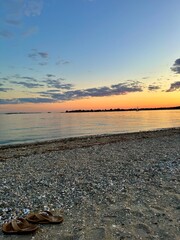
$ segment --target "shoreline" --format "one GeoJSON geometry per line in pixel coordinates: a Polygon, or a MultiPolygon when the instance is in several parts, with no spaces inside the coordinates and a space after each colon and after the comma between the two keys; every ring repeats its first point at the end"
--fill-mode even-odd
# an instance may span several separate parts
{"type": "Polygon", "coordinates": [[[146,138],[150,138],[164,136],[168,136],[180,132],[180,128],[168,128],[164,129],[160,129],[151,131],[146,131],[132,132],[124,133],[112,134],[92,135],[79,137],[63,138],[64,139],[49,140],[40,142],[26,143],[10,145],[4,145],[0,146],[0,162],[6,160],[13,155],[17,158],[23,156],[40,153],[42,154],[50,152],[56,152],[65,150],[69,150],[79,148],[93,147],[94,146],[110,144],[118,142],[121,142],[146,138]]]}
{"type": "Polygon", "coordinates": [[[165,133],[170,132],[168,131],[175,132],[179,130],[180,130],[180,127],[173,127],[169,128],[163,128],[151,130],[143,131],[127,132],[108,134],[89,135],[73,137],[61,138],[53,139],[38,141],[29,142],[10,144],[4,144],[0,145],[0,150],[2,149],[15,148],[26,147],[30,147],[30,148],[38,145],[41,146],[52,144],[60,144],[60,145],[64,143],[76,142],[83,141],[84,139],[84,144],[86,147],[86,143],[91,141],[96,143],[95,139],[100,140],[103,138],[105,140],[104,143],[105,144],[109,142],[118,141],[122,139],[124,138],[122,137],[130,137],[130,135],[140,135],[148,133],[156,134],[156,133],[160,134],[164,132],[165,133]]]}
{"type": "MultiPolygon", "coordinates": [[[[0,204],[1,225],[7,219],[26,215],[27,211],[40,211],[48,209],[58,215],[63,214],[64,222],[60,225],[41,225],[37,233],[29,236],[12,236],[16,240],[21,239],[46,240],[50,239],[75,240],[92,240],[147,239],[178,240],[179,235],[180,187],[179,177],[180,161],[180,128],[173,128],[153,131],[107,135],[100,135],[66,139],[30,144],[21,144],[17,146],[0,146],[0,173],[2,182],[0,204]]],[[[5,236],[0,232],[0,239],[12,240],[11,236],[5,236]]]]}

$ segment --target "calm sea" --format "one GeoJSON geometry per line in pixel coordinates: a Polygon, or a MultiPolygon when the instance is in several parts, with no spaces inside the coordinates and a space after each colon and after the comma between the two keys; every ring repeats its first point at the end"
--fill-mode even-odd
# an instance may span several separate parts
{"type": "Polygon", "coordinates": [[[180,110],[167,110],[159,111],[143,111],[121,112],[111,112],[77,113],[47,113],[25,114],[0,114],[0,145],[21,143],[41,141],[55,139],[74,137],[101,134],[114,134],[119,133],[143,131],[176,127],[180,127],[180,110]]]}

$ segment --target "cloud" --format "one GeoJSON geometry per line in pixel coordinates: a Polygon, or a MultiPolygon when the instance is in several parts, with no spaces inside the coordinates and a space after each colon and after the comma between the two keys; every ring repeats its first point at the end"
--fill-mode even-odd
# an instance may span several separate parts
{"type": "Polygon", "coordinates": [[[0,99],[0,105],[3,104],[11,104],[12,99],[0,99]]]}
{"type": "MultiPolygon", "coordinates": [[[[58,80],[53,80],[47,79],[49,80],[43,81],[49,86],[47,87],[52,87],[57,88],[41,92],[37,92],[38,96],[37,98],[28,98],[6,99],[0,99],[0,104],[5,104],[30,103],[48,103],[66,101],[85,98],[96,97],[100,97],[118,95],[122,95],[135,92],[142,92],[143,88],[141,83],[136,81],[128,81],[124,83],[120,83],[115,85],[111,85],[110,87],[105,86],[97,88],[91,88],[79,90],[70,90],[73,86],[72,84],[63,84],[57,79],[58,80]],[[68,91],[63,92],[63,90],[68,90],[68,91]]],[[[13,82],[16,84],[22,85],[29,88],[41,87],[44,85],[38,84],[29,83],[21,82],[13,82]]]]}
{"type": "Polygon", "coordinates": [[[0,92],[6,92],[14,89],[10,88],[0,88],[0,92]]]}
{"type": "Polygon", "coordinates": [[[55,75],[51,74],[46,74],[47,77],[55,77],[55,75]]]}
{"type": "MultiPolygon", "coordinates": [[[[49,56],[50,55],[46,52],[43,52],[39,51],[36,49],[32,49],[32,52],[28,54],[28,57],[32,59],[33,60],[39,60],[39,61],[43,59],[46,59],[47,60],[49,56]]],[[[45,65],[48,63],[42,62],[40,62],[39,65],[45,65]]]]}
{"type": "Polygon", "coordinates": [[[43,0],[27,0],[29,1],[24,1],[24,7],[23,5],[24,10],[24,14],[27,16],[36,16],[41,14],[43,7],[43,0]]]}
{"type": "Polygon", "coordinates": [[[1,8],[5,9],[7,15],[10,16],[12,17],[10,18],[19,18],[24,16],[22,15],[29,16],[36,16],[40,15],[43,9],[43,0],[5,0],[0,2],[1,6],[1,8]]]}
{"type": "Polygon", "coordinates": [[[111,92],[115,94],[113,95],[126,94],[132,92],[140,92],[142,91],[142,87],[140,82],[136,81],[129,81],[125,83],[121,83],[116,85],[112,85],[111,88],[111,92]]]}
{"type": "Polygon", "coordinates": [[[149,85],[148,88],[149,91],[155,91],[160,89],[160,86],[153,85],[149,85]]]}
{"type": "Polygon", "coordinates": [[[32,53],[27,56],[32,57],[32,56],[35,57],[41,56],[39,57],[43,58],[48,58],[48,53],[46,52],[38,52],[37,50],[33,49],[33,53],[32,53]]]}
{"type": "Polygon", "coordinates": [[[65,101],[83,98],[96,97],[100,97],[116,95],[122,95],[134,92],[141,92],[143,91],[142,87],[139,82],[135,82],[131,81],[128,83],[120,83],[116,85],[111,85],[111,87],[106,87],[106,86],[98,88],[91,88],[82,90],[78,90],[68,91],[61,93],[57,93],[49,92],[43,93],[43,96],[47,95],[48,96],[49,96],[56,101],[65,101]]]}
{"type": "MultiPolygon", "coordinates": [[[[41,13],[43,9],[43,0],[2,0],[4,1],[0,1],[0,9],[4,10],[0,12],[2,12],[2,14],[1,21],[10,26],[11,27],[16,27],[20,25],[21,23],[23,28],[27,28],[25,24],[23,24],[22,25],[24,16],[29,17],[39,16],[41,13]]],[[[36,27],[30,27],[29,29],[25,30],[24,31],[22,35],[23,36],[27,37],[37,32],[38,28],[36,27]]],[[[12,33],[7,30],[3,30],[0,34],[1,37],[8,38],[12,37],[12,33]]]]}
{"type": "Polygon", "coordinates": [[[179,81],[172,83],[170,87],[166,92],[180,91],[180,81],[179,81]]]}
{"type": "Polygon", "coordinates": [[[17,79],[23,79],[31,81],[37,82],[37,79],[33,78],[35,77],[26,76],[22,76],[18,74],[14,74],[14,75],[2,79],[4,79],[9,80],[13,78],[14,80],[14,78],[17,79]]]}
{"type": "Polygon", "coordinates": [[[13,36],[12,32],[11,32],[7,30],[1,30],[0,33],[0,37],[9,39],[13,37],[13,36]]]}
{"type": "Polygon", "coordinates": [[[63,65],[68,64],[71,62],[67,61],[63,61],[62,64],[65,64],[63,65]]]}
{"type": "Polygon", "coordinates": [[[37,31],[38,33],[38,27],[36,26],[34,26],[27,29],[27,30],[22,33],[22,34],[24,37],[28,37],[36,33],[37,31]]]}
{"type": "Polygon", "coordinates": [[[171,68],[172,71],[178,74],[180,74],[180,58],[178,59],[176,59],[175,62],[171,68]]]}
{"type": "Polygon", "coordinates": [[[68,90],[74,87],[73,86],[72,84],[62,84],[60,80],[59,82],[59,79],[55,80],[47,79],[49,80],[44,81],[47,85],[49,88],[65,89],[67,89],[68,90]]]}
{"type": "Polygon", "coordinates": [[[53,89],[49,90],[40,92],[38,93],[43,94],[46,96],[49,94],[54,93],[59,93],[59,89],[53,89]]]}
{"type": "Polygon", "coordinates": [[[23,76],[18,78],[25,79],[37,82],[37,80],[35,78],[27,76],[23,76]]]}
{"type": "Polygon", "coordinates": [[[43,58],[48,58],[48,53],[46,52],[38,52],[39,56],[41,56],[43,58]]]}
{"type": "Polygon", "coordinates": [[[36,60],[36,56],[38,56],[34,53],[30,53],[29,55],[28,53],[28,57],[32,59],[32,60],[36,60]]]}
{"type": "Polygon", "coordinates": [[[10,77],[14,78],[18,78],[17,79],[22,77],[18,74],[15,74],[10,77]]]}
{"type": "Polygon", "coordinates": [[[18,85],[21,85],[27,88],[35,88],[42,87],[45,85],[34,83],[20,82],[15,81],[11,81],[11,83],[18,85]]]}
{"type": "Polygon", "coordinates": [[[48,64],[47,62],[42,62],[38,63],[40,66],[44,66],[48,64]]]}
{"type": "Polygon", "coordinates": [[[0,4],[1,4],[1,8],[5,10],[5,12],[8,17],[9,20],[11,16],[11,19],[16,19],[22,16],[23,11],[23,7],[25,0],[4,0],[6,1],[1,1],[0,4]]]}
{"type": "Polygon", "coordinates": [[[6,23],[10,25],[17,26],[19,26],[21,24],[21,20],[12,19],[8,19],[4,21],[6,22],[6,23]]]}
{"type": "Polygon", "coordinates": [[[49,98],[15,98],[13,99],[0,99],[0,104],[17,104],[32,103],[50,103],[54,102],[54,100],[49,98]]]}
{"type": "Polygon", "coordinates": [[[61,61],[60,58],[56,63],[56,65],[64,64],[62,65],[70,64],[70,61],[64,60],[62,59],[61,61]]]}
{"type": "Polygon", "coordinates": [[[0,80],[7,81],[10,79],[7,77],[1,77],[0,80]]]}

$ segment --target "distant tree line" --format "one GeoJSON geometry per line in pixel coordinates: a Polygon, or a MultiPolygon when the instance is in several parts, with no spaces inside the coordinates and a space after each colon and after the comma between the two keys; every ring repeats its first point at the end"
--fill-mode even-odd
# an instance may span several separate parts
{"type": "Polygon", "coordinates": [[[92,110],[94,109],[88,110],[79,109],[77,110],[66,110],[66,113],[76,113],[91,112],[113,112],[118,111],[116,112],[121,111],[139,111],[154,110],[175,110],[180,109],[180,106],[175,106],[177,107],[168,107],[152,108],[135,108],[123,109],[119,108],[111,109],[113,108],[109,109],[98,109],[92,110]]]}

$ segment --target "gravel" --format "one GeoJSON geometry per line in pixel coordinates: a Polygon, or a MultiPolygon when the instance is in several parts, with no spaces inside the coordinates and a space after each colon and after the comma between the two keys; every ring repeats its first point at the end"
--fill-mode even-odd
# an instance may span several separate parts
{"type": "MultiPolygon", "coordinates": [[[[179,239],[180,201],[180,128],[147,132],[141,132],[135,133],[74,138],[40,143],[0,147],[0,174],[1,178],[0,197],[0,223],[21,216],[25,217],[30,212],[48,210],[64,216],[64,222],[59,226],[43,226],[35,235],[31,235],[27,238],[22,236],[21,239],[30,239],[38,240],[43,239],[82,240],[91,239],[95,240],[128,239],[179,239]]],[[[0,239],[11,239],[11,238],[0,233],[0,239]]],[[[15,236],[13,239],[20,239],[15,236]]]]}

